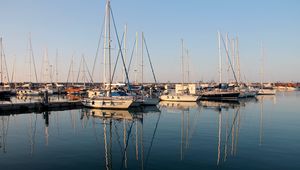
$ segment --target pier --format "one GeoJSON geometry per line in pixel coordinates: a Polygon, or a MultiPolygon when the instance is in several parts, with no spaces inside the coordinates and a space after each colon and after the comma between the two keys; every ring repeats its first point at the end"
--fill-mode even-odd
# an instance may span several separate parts
{"type": "Polygon", "coordinates": [[[46,103],[44,102],[35,102],[17,103],[10,103],[0,104],[0,114],[11,111],[20,112],[40,111],[45,111],[50,110],[48,111],[55,110],[74,109],[82,107],[82,104],[79,99],[75,101],[55,101],[46,103]]]}

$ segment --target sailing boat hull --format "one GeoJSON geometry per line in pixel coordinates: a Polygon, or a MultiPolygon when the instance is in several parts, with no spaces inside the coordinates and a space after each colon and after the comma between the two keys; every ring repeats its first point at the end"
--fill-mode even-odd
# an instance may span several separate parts
{"type": "Polygon", "coordinates": [[[199,100],[199,96],[189,95],[161,95],[160,98],[162,101],[167,101],[182,102],[195,102],[199,100]]]}
{"type": "Polygon", "coordinates": [[[0,99],[10,98],[11,92],[10,90],[0,90],[0,99]]]}
{"type": "Polygon", "coordinates": [[[153,98],[145,97],[142,99],[137,99],[136,103],[137,102],[141,104],[139,105],[148,106],[156,106],[160,101],[160,99],[158,98],[153,98]]]}
{"type": "Polygon", "coordinates": [[[37,90],[23,89],[21,90],[17,90],[17,95],[26,96],[39,96],[40,94],[41,93],[37,90]]]}
{"type": "Polygon", "coordinates": [[[210,92],[206,92],[202,93],[201,98],[201,99],[208,100],[237,100],[240,94],[240,92],[236,92],[224,91],[208,91],[210,92]]]}
{"type": "Polygon", "coordinates": [[[261,89],[258,91],[258,95],[275,95],[276,94],[276,90],[270,89],[261,89]]]}
{"type": "Polygon", "coordinates": [[[133,100],[132,98],[122,97],[99,97],[95,98],[89,98],[82,100],[82,104],[87,107],[93,108],[104,109],[127,109],[133,104],[133,100]]]}

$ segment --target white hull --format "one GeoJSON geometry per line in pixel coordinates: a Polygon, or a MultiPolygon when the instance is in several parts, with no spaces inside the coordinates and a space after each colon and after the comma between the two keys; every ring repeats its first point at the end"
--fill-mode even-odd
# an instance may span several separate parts
{"type": "Polygon", "coordinates": [[[258,95],[275,95],[276,94],[276,90],[270,89],[261,89],[258,91],[258,95]]]}
{"type": "Polygon", "coordinates": [[[40,92],[37,90],[23,89],[21,90],[17,90],[17,95],[28,96],[36,96],[40,95],[40,92]]]}
{"type": "Polygon", "coordinates": [[[103,109],[127,109],[131,106],[133,102],[133,98],[125,97],[95,97],[93,98],[89,98],[82,100],[82,104],[87,107],[103,109]]]}
{"type": "Polygon", "coordinates": [[[258,92],[256,91],[241,90],[240,93],[239,97],[242,98],[255,97],[256,96],[258,92]]]}
{"type": "Polygon", "coordinates": [[[137,103],[138,101],[141,105],[148,106],[153,106],[158,104],[160,100],[159,98],[151,98],[145,97],[142,99],[137,99],[137,103]]]}
{"type": "Polygon", "coordinates": [[[160,100],[165,101],[183,102],[194,102],[198,100],[199,100],[200,97],[199,96],[189,95],[161,95],[160,98],[160,100]]]}

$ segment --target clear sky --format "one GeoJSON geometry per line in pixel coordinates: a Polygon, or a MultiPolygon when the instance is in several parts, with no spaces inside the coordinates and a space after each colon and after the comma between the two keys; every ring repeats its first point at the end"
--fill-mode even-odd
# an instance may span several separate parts
{"type": "MultiPolygon", "coordinates": [[[[128,53],[131,53],[136,32],[144,32],[158,82],[172,82],[181,81],[181,43],[180,39],[184,39],[186,46],[189,50],[189,63],[190,81],[205,81],[218,80],[218,50],[217,31],[220,30],[224,36],[228,31],[230,39],[238,35],[239,41],[239,47],[241,71],[242,77],[248,81],[260,81],[260,68],[262,63],[260,42],[263,41],[265,52],[264,65],[265,81],[299,81],[300,46],[299,40],[300,34],[300,0],[253,0],[249,1],[235,0],[192,0],[188,1],[176,0],[112,0],[111,3],[119,34],[121,35],[125,24],[128,24],[128,53]]],[[[14,56],[16,56],[15,81],[22,81],[28,80],[29,75],[25,73],[29,66],[26,56],[28,52],[28,35],[31,31],[33,50],[39,79],[41,80],[43,58],[45,48],[48,49],[49,63],[55,67],[55,59],[57,48],[59,56],[58,61],[59,81],[66,81],[72,56],[75,58],[74,71],[79,70],[80,57],[84,55],[91,71],[103,22],[105,4],[105,0],[0,0],[0,35],[3,39],[8,68],[11,75],[14,63],[14,56]]],[[[95,78],[98,82],[101,78],[101,72],[103,65],[101,55],[96,62],[97,69],[95,78]]],[[[152,81],[148,63],[145,63],[145,81],[152,81]]],[[[134,80],[134,75],[130,72],[130,78],[134,80]]],[[[118,49],[114,49],[114,55],[118,49]]]]}

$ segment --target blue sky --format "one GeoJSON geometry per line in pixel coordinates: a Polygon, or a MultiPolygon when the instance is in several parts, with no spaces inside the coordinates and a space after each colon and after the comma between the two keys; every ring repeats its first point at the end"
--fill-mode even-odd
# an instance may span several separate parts
{"type": "MultiPolygon", "coordinates": [[[[230,39],[238,35],[240,57],[241,73],[244,80],[251,81],[260,81],[261,51],[259,42],[263,41],[265,52],[265,81],[300,81],[299,73],[300,53],[299,34],[300,26],[300,0],[263,0],[242,1],[236,0],[211,0],[207,1],[199,0],[186,1],[172,0],[153,0],[149,1],[135,0],[112,0],[111,4],[117,25],[119,34],[123,32],[124,25],[128,24],[128,54],[131,52],[136,32],[144,32],[158,82],[176,82],[181,81],[181,48],[180,39],[183,38],[189,53],[190,81],[205,81],[218,80],[218,50],[217,31],[220,30],[224,35],[228,31],[230,39]]],[[[16,55],[16,81],[25,81],[29,75],[25,73],[28,68],[26,60],[28,35],[31,31],[33,48],[39,78],[42,71],[41,67],[43,62],[44,49],[47,48],[50,62],[54,68],[56,51],[58,48],[59,56],[58,61],[59,81],[66,81],[72,54],[76,60],[74,67],[75,71],[79,69],[80,56],[84,55],[90,68],[92,67],[99,37],[102,27],[105,5],[105,0],[91,0],[87,1],[79,0],[2,0],[0,8],[0,35],[3,39],[9,72],[12,73],[13,59],[16,55]]],[[[95,78],[98,82],[101,78],[101,71],[103,67],[100,56],[96,62],[97,69],[95,78]]],[[[152,81],[148,63],[145,63],[145,81],[152,81]]],[[[134,80],[134,75],[130,72],[130,78],[134,80]]],[[[118,73],[117,80],[121,77],[118,73]]],[[[117,53],[115,48],[113,53],[117,53]]]]}

